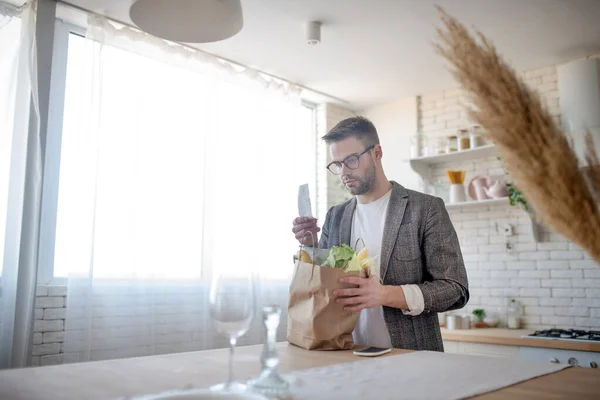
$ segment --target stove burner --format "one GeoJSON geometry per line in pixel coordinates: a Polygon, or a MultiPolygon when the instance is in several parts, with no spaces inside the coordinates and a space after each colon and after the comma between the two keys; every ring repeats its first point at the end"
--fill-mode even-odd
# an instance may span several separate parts
{"type": "Polygon", "coordinates": [[[589,331],[588,336],[588,340],[600,341],[600,331],[589,331]]]}
{"type": "Polygon", "coordinates": [[[552,329],[535,331],[533,334],[528,335],[528,337],[546,338],[561,339],[565,339],[587,341],[600,341],[600,331],[590,331],[570,329],[557,329],[552,329]]]}

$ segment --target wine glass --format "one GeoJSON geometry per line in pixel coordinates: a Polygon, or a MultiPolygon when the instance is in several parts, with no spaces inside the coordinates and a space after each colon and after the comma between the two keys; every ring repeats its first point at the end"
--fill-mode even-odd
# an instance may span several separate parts
{"type": "Polygon", "coordinates": [[[254,392],[264,395],[277,398],[286,398],[290,397],[290,388],[289,384],[284,378],[280,376],[276,369],[279,363],[276,346],[277,342],[276,336],[281,316],[281,307],[277,305],[268,305],[263,307],[263,322],[265,329],[265,341],[261,357],[261,371],[258,377],[250,380],[248,383],[249,389],[254,392]]]}
{"type": "Polygon", "coordinates": [[[229,369],[228,380],[224,383],[211,387],[211,390],[233,392],[243,392],[247,390],[246,384],[235,381],[233,375],[233,358],[234,348],[238,339],[248,331],[254,314],[255,297],[252,272],[237,272],[229,273],[225,272],[217,273],[211,283],[210,294],[210,315],[219,333],[226,335],[229,339],[230,350],[229,355],[229,369]]]}

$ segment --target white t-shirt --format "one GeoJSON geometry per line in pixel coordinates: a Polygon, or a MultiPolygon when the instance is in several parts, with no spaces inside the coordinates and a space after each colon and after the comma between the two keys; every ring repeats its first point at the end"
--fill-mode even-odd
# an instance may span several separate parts
{"type": "MultiPolygon", "coordinates": [[[[392,190],[380,198],[370,203],[364,204],[357,203],[352,222],[351,241],[350,245],[358,251],[362,250],[363,242],[356,243],[359,238],[363,240],[368,252],[368,257],[377,257],[375,265],[378,274],[380,267],[380,258],[383,233],[387,212],[392,190]]],[[[380,347],[392,347],[389,333],[383,315],[383,310],[380,306],[374,308],[361,310],[358,322],[353,333],[353,339],[356,344],[380,347]]],[[[404,314],[417,315],[424,310],[424,301],[422,293],[419,287],[415,285],[402,285],[409,310],[402,310],[404,314]]]]}

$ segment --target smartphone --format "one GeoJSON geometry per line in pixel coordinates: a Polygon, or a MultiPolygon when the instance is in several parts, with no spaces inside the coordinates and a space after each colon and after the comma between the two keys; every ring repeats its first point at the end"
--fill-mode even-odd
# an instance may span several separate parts
{"type": "Polygon", "coordinates": [[[354,355],[361,356],[373,357],[382,355],[390,352],[391,348],[370,347],[365,349],[353,352],[354,355]]]}

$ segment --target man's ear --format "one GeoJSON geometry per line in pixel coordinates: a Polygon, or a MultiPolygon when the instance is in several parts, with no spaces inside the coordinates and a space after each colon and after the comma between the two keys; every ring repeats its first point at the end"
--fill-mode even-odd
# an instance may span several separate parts
{"type": "Polygon", "coordinates": [[[383,156],[383,152],[382,148],[380,144],[376,144],[374,148],[375,152],[375,158],[381,160],[383,156]]]}

